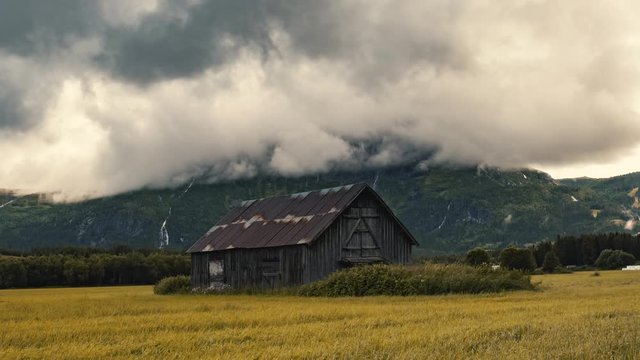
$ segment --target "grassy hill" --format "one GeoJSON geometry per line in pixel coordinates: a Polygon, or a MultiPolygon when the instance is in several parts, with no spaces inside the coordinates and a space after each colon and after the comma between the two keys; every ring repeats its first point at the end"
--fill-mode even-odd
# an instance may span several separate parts
{"type": "Polygon", "coordinates": [[[478,245],[501,246],[511,243],[523,244],[553,238],[557,235],[615,231],[639,231],[640,226],[629,227],[640,214],[639,192],[634,189],[640,186],[640,173],[599,180],[595,179],[555,180],[536,170],[504,171],[493,168],[431,168],[426,171],[418,171],[413,167],[398,167],[389,169],[331,173],[294,178],[267,176],[216,184],[196,183],[172,189],[146,189],[110,197],[69,204],[53,204],[43,195],[18,196],[6,191],[0,193],[0,248],[19,249],[70,245],[93,246],[108,246],[118,243],[125,243],[137,247],[165,247],[184,250],[209,228],[227,211],[241,200],[289,193],[359,182],[368,182],[383,196],[422,244],[417,253],[462,251],[478,245]]]}

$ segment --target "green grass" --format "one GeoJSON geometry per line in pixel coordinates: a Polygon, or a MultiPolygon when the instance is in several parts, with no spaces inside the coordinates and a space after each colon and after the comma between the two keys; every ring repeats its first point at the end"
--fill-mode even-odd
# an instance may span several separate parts
{"type": "Polygon", "coordinates": [[[283,358],[306,359],[324,358],[335,359],[422,359],[427,358],[534,359],[635,359],[640,358],[640,272],[602,271],[597,278],[586,272],[570,274],[534,276],[542,290],[483,295],[418,296],[414,297],[314,298],[272,296],[154,296],[151,286],[58,289],[0,290],[0,358],[13,359],[21,358],[46,359],[127,358],[183,359],[198,358],[231,359],[238,358],[261,359],[283,358]]]}

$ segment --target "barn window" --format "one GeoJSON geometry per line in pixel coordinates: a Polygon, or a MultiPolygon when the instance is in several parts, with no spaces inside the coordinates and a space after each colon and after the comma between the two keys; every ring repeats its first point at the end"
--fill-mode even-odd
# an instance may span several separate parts
{"type": "Polygon", "coordinates": [[[209,263],[209,273],[210,281],[213,282],[223,282],[224,280],[224,260],[210,260],[209,263]]]}
{"type": "Polygon", "coordinates": [[[266,258],[262,260],[262,264],[261,264],[263,275],[268,276],[279,276],[280,272],[280,259],[276,257],[272,258],[266,258]]]}
{"type": "Polygon", "coordinates": [[[262,280],[263,286],[270,287],[274,287],[279,285],[281,277],[280,264],[280,259],[277,257],[273,257],[271,258],[265,258],[261,261],[262,275],[262,280]]]}

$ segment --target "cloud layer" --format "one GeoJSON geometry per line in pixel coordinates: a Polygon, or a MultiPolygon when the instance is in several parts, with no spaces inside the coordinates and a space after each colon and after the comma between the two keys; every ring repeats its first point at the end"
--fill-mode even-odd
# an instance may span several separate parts
{"type": "Polygon", "coordinates": [[[54,3],[18,0],[1,3],[0,15],[0,188],[57,192],[66,199],[108,195],[145,186],[177,185],[195,176],[207,176],[214,180],[250,176],[262,170],[294,175],[339,167],[378,166],[427,158],[434,162],[481,163],[507,167],[534,164],[560,165],[588,161],[606,161],[640,144],[640,7],[634,1],[512,1],[505,3],[478,1],[359,0],[345,1],[205,1],[179,0],[90,2],[75,0],[54,3]]]}

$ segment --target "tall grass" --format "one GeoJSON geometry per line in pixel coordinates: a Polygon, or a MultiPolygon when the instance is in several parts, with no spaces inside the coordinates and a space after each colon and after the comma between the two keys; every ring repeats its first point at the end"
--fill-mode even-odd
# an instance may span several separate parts
{"type": "Polygon", "coordinates": [[[519,291],[494,294],[400,297],[394,296],[323,298],[280,296],[154,296],[151,286],[55,289],[0,290],[0,359],[390,359],[639,359],[640,354],[640,278],[636,272],[602,271],[598,278],[587,272],[569,274],[532,276],[534,282],[542,282],[543,291],[519,291]]]}
{"type": "Polygon", "coordinates": [[[359,296],[382,295],[432,295],[454,293],[465,293],[469,294],[498,292],[510,290],[531,290],[535,288],[529,276],[517,271],[496,270],[486,267],[475,267],[459,264],[427,264],[410,267],[404,267],[392,265],[377,265],[356,267],[334,273],[327,278],[304,286],[300,290],[300,294],[308,296],[359,296]]]}

